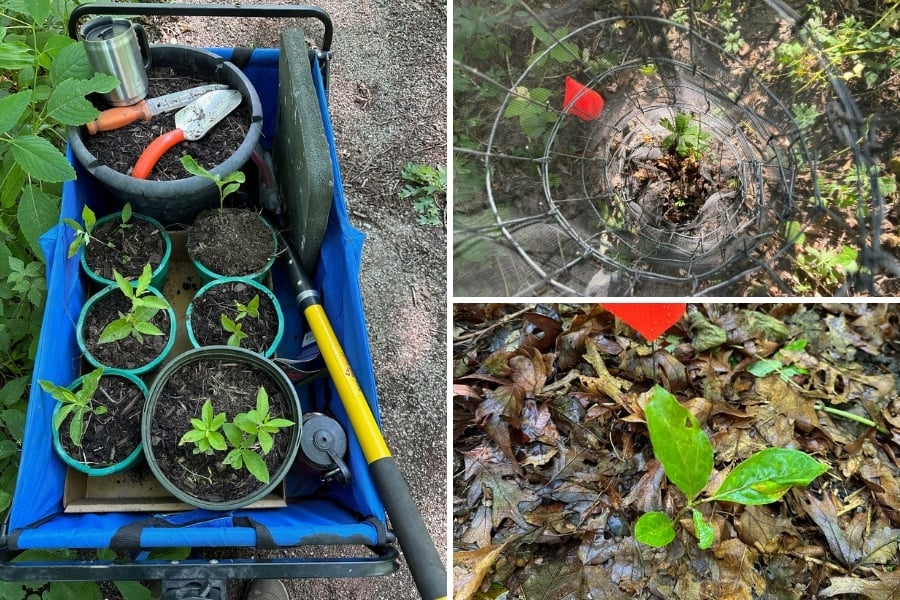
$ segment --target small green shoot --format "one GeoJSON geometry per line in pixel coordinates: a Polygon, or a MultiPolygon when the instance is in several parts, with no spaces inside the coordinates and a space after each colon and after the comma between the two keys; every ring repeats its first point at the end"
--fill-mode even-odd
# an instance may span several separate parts
{"type": "Polygon", "coordinates": [[[193,157],[189,155],[185,155],[181,159],[182,166],[191,174],[205,178],[213,182],[216,186],[218,190],[220,199],[220,215],[224,208],[224,202],[227,197],[239,189],[246,179],[245,174],[240,171],[235,171],[223,176],[218,174],[214,174],[199,165],[193,157]]]}
{"type": "Polygon", "coordinates": [[[104,415],[107,411],[107,407],[103,405],[95,405],[93,401],[104,369],[101,366],[83,377],[80,388],[74,392],[65,387],[55,385],[49,381],[43,380],[39,381],[40,387],[63,405],[56,414],[52,425],[55,430],[59,431],[66,418],[71,415],[69,426],[69,435],[75,447],[81,447],[86,422],[93,415],[104,415]]]}
{"type": "Polygon", "coordinates": [[[677,113],[673,122],[665,117],[658,122],[671,133],[664,138],[662,145],[663,149],[675,153],[682,158],[691,157],[697,159],[709,150],[709,144],[710,134],[702,130],[698,124],[692,124],[692,116],[687,113],[677,113]]]}
{"type": "Polygon", "coordinates": [[[231,334],[226,343],[226,345],[239,347],[242,340],[248,336],[242,329],[242,320],[248,317],[259,318],[259,307],[260,299],[258,293],[245,305],[235,300],[235,305],[237,313],[233,320],[224,313],[220,315],[220,322],[223,330],[231,334]]]}
{"type": "Polygon", "coordinates": [[[131,302],[131,309],[126,313],[119,312],[119,317],[111,322],[101,331],[99,342],[103,344],[115,342],[132,336],[143,344],[144,335],[160,336],[164,334],[160,329],[150,322],[159,311],[169,309],[169,304],[163,299],[149,291],[152,273],[150,265],[146,263],[135,287],[117,271],[113,271],[116,283],[120,291],[131,302]]]}
{"type": "Polygon", "coordinates": [[[723,46],[726,52],[733,54],[739,54],[746,42],[741,35],[740,29],[739,28],[734,31],[727,33],[725,39],[723,46]]]}
{"type": "Polygon", "coordinates": [[[273,418],[269,413],[269,398],[265,388],[260,387],[257,393],[255,409],[236,415],[231,422],[226,422],[227,417],[225,413],[215,414],[210,400],[205,400],[200,419],[191,419],[192,428],[182,436],[179,445],[190,443],[195,444],[194,453],[212,455],[216,451],[229,451],[222,463],[239,470],[245,467],[250,474],[262,483],[269,483],[270,477],[267,465],[258,451],[267,456],[274,446],[274,436],[283,429],[295,425],[293,421],[283,418],[273,418]]]}
{"type": "Polygon", "coordinates": [[[406,163],[401,172],[401,177],[408,183],[399,192],[399,198],[412,200],[414,208],[418,216],[418,224],[437,226],[442,223],[441,216],[442,209],[441,204],[447,193],[447,175],[445,166],[433,167],[429,165],[406,163]]]}
{"type": "Polygon", "coordinates": [[[75,237],[69,246],[67,257],[71,258],[76,255],[81,247],[86,247],[91,239],[91,234],[96,223],[96,215],[86,204],[82,210],[82,219],[84,225],[70,218],[64,218],[63,222],[73,229],[75,233],[75,237]]]}
{"type": "Polygon", "coordinates": [[[200,418],[194,418],[190,420],[192,429],[184,434],[179,441],[179,446],[189,443],[195,443],[194,454],[213,454],[215,450],[223,451],[227,450],[226,441],[220,430],[226,422],[226,416],[224,412],[215,414],[211,402],[208,398],[202,406],[200,418]]]}
{"type": "Polygon", "coordinates": [[[777,501],[793,486],[805,486],[827,470],[827,466],[800,451],[781,448],[767,448],[752,455],[732,469],[716,491],[701,499],[696,498],[707,485],[712,474],[714,458],[712,446],[699,421],[666,390],[658,385],[651,390],[651,399],[644,410],[654,454],[662,465],[666,476],[686,495],[687,503],[673,520],[661,511],[652,511],[640,516],[633,529],[637,540],[650,546],[663,547],[675,539],[675,525],[687,511],[691,512],[694,533],[700,548],[709,549],[714,542],[715,530],[696,507],[707,502],[722,501],[750,505],[766,504],[777,501]]]}
{"type": "Polygon", "coordinates": [[[773,373],[778,373],[782,380],[786,382],[790,381],[793,376],[798,375],[805,375],[809,373],[808,369],[785,363],[782,359],[790,360],[790,353],[799,352],[803,352],[809,340],[801,339],[790,343],[780,350],[771,358],[766,358],[760,359],[750,364],[747,368],[748,372],[760,378],[765,377],[773,373]]]}

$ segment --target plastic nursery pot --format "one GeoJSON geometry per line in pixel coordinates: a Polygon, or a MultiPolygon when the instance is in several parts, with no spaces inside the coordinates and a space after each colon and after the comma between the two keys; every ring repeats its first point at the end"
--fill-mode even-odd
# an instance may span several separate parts
{"type": "MultiPolygon", "coordinates": [[[[70,455],[66,451],[60,439],[60,432],[55,428],[51,427],[54,450],[63,461],[67,465],[78,471],[97,477],[109,475],[123,471],[133,466],[143,455],[143,445],[140,441],[133,450],[122,460],[103,467],[93,467],[70,455]]],[[[148,388],[141,379],[130,373],[116,369],[105,369],[101,378],[116,377],[125,379],[139,389],[145,402],[149,394],[148,388]]],[[[84,378],[83,376],[75,380],[68,388],[71,391],[77,390],[81,385],[84,378]]],[[[62,402],[56,402],[53,414],[53,421],[62,407],[62,402]]]]}
{"type": "MultiPolygon", "coordinates": [[[[168,181],[146,180],[137,179],[102,164],[86,147],[82,137],[88,135],[83,128],[69,126],[66,132],[73,153],[82,166],[102,184],[116,200],[124,204],[130,202],[135,211],[153,217],[165,224],[190,222],[197,213],[218,204],[218,189],[211,180],[197,176],[168,181]]],[[[210,171],[222,176],[242,168],[249,159],[253,149],[259,140],[263,115],[260,99],[250,80],[234,64],[208,51],[181,45],[154,45],[150,47],[153,67],[181,67],[212,83],[222,83],[240,91],[251,112],[251,118],[245,139],[231,156],[210,171]]]]}
{"type": "MultiPolygon", "coordinates": [[[[92,367],[103,367],[107,369],[116,369],[136,375],[140,375],[151,372],[157,369],[170,353],[175,341],[176,331],[176,319],[174,311],[170,305],[166,310],[169,320],[168,331],[162,332],[169,337],[157,355],[146,363],[130,367],[119,364],[109,364],[98,357],[88,349],[84,327],[89,314],[99,303],[105,300],[112,294],[121,293],[117,285],[113,284],[104,288],[91,296],[83,306],[78,319],[76,329],[76,337],[79,348],[83,356],[92,367]]],[[[159,298],[165,299],[162,293],[155,288],[151,287],[147,290],[159,298]]]]}
{"type": "MultiPolygon", "coordinates": [[[[157,375],[152,385],[142,416],[142,438],[145,457],[151,470],[163,487],[180,500],[197,507],[214,510],[235,510],[249,505],[263,498],[278,486],[291,468],[299,448],[302,420],[302,414],[298,396],[293,385],[284,373],[273,361],[247,349],[225,346],[207,346],[186,351],[164,366],[157,375]],[[185,455],[192,454],[187,445],[177,447],[177,441],[182,434],[176,427],[171,445],[167,445],[158,432],[154,432],[154,422],[159,412],[165,423],[162,429],[173,431],[173,403],[166,402],[165,394],[168,384],[184,369],[188,370],[187,376],[192,376],[190,369],[201,361],[218,362],[222,368],[251,370],[268,381],[265,386],[271,398],[276,392],[285,399],[286,409],[284,416],[296,424],[289,428],[290,437],[282,462],[270,474],[270,481],[241,498],[225,498],[214,501],[197,497],[177,486],[170,475],[177,469],[165,469],[159,465],[165,454],[173,453],[177,464],[182,465],[182,470],[188,469],[184,462],[185,455]],[[159,449],[154,443],[154,437],[160,445],[159,449]]],[[[178,387],[178,405],[183,406],[193,406],[198,414],[209,393],[195,397],[178,387]]],[[[215,476],[216,472],[201,474],[204,479],[215,476]]],[[[236,415],[228,414],[226,418],[231,419],[236,415]]],[[[232,467],[226,467],[224,471],[232,471],[232,467]]],[[[218,384],[218,379],[210,384],[218,384]]],[[[184,420],[189,428],[188,419],[184,420]]],[[[254,407],[247,405],[248,410],[254,407]]]]}
{"type": "Polygon", "coordinates": [[[269,358],[274,354],[281,340],[284,330],[284,316],[278,300],[272,291],[261,283],[252,279],[240,277],[226,277],[210,281],[200,288],[187,308],[185,321],[187,334],[191,344],[195,349],[202,346],[195,336],[192,320],[196,303],[208,292],[215,287],[235,283],[242,283],[254,289],[259,294],[268,298],[271,302],[275,310],[278,322],[276,333],[270,345],[260,352],[264,357],[269,358]]]}
{"type": "MultiPolygon", "coordinates": [[[[259,219],[272,239],[272,246],[275,250],[266,263],[264,267],[251,273],[240,274],[240,276],[250,279],[254,281],[261,282],[271,269],[274,264],[276,258],[278,245],[276,232],[271,224],[262,215],[258,215],[259,219]]],[[[187,245],[188,254],[197,272],[201,282],[206,283],[217,279],[221,279],[229,275],[216,272],[199,260],[195,259],[191,250],[191,238],[189,233],[187,245]]]]}
{"type": "MultiPolygon", "coordinates": [[[[145,215],[133,213],[131,219],[138,219],[149,223],[157,229],[164,243],[163,255],[158,265],[153,269],[150,285],[155,288],[162,289],[168,272],[172,250],[171,240],[164,226],[157,220],[145,215]]],[[[116,282],[112,279],[94,271],[88,264],[87,254],[93,246],[89,244],[82,251],[80,260],[82,268],[91,280],[104,287],[116,282]]],[[[110,221],[116,221],[121,220],[121,212],[116,212],[97,220],[94,230],[99,226],[110,221]]],[[[136,284],[136,277],[134,283],[136,284]]]]}

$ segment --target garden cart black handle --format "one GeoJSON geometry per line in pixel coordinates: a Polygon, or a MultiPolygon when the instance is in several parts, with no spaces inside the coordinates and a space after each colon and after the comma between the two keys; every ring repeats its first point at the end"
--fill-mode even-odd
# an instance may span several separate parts
{"type": "Polygon", "coordinates": [[[377,490],[383,503],[420,595],[425,600],[442,599],[446,597],[446,571],[396,462],[388,449],[380,429],[324,310],[318,292],[301,266],[293,249],[283,235],[278,233],[279,241],[285,256],[285,266],[299,305],[313,334],[365,456],[377,490]]]}

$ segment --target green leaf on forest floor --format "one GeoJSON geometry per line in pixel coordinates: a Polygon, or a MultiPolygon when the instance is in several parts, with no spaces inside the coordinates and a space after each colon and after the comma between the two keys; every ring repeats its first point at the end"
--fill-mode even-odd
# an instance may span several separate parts
{"type": "Polygon", "coordinates": [[[767,448],[756,453],[741,463],[730,472],[720,487],[710,500],[728,501],[751,505],[767,504],[778,500],[789,489],[794,486],[806,486],[814,479],[826,471],[828,467],[803,452],[782,448],[767,448]]]}
{"type": "Polygon", "coordinates": [[[692,509],[692,519],[695,531],[695,534],[698,539],[698,544],[701,549],[707,549],[711,547],[715,536],[715,531],[712,525],[704,520],[701,512],[696,509],[692,509]]]}
{"type": "Polygon", "coordinates": [[[686,409],[680,405],[673,395],[657,384],[651,391],[651,399],[645,409],[645,413],[654,453],[662,465],[668,478],[677,485],[690,501],[705,487],[713,468],[713,450],[710,442],[697,419],[686,409]]]}
{"type": "Polygon", "coordinates": [[[665,513],[657,511],[653,511],[642,514],[635,525],[634,532],[635,538],[642,543],[655,547],[662,547],[667,545],[673,541],[675,536],[674,525],[665,513]]]}

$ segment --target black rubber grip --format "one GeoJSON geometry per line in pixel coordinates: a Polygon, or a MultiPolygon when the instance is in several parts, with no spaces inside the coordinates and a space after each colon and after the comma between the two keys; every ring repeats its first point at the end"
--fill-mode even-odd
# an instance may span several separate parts
{"type": "Polygon", "coordinates": [[[406,484],[393,457],[386,457],[370,463],[369,467],[380,497],[384,505],[420,595],[425,600],[433,600],[446,597],[447,592],[446,571],[406,484]]]}

